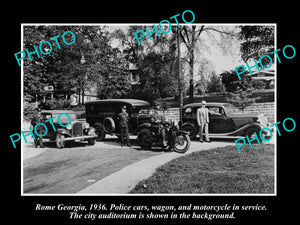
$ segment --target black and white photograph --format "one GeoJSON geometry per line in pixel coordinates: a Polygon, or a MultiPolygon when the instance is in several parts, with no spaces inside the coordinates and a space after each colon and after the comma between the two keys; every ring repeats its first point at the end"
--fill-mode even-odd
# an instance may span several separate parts
{"type": "MultiPolygon", "coordinates": [[[[13,145],[22,144],[22,195],[104,195],[108,194],[141,195],[276,195],[276,106],[275,102],[276,90],[276,24],[181,24],[163,22],[158,25],[150,24],[22,24],[22,50],[14,56],[22,69],[22,140],[12,137],[13,145]]],[[[291,122],[286,121],[288,130],[291,122]]],[[[290,58],[292,52],[285,52],[290,58]]]]}
{"type": "Polygon", "coordinates": [[[145,224],[263,224],[284,221],[289,224],[297,220],[297,204],[293,204],[297,195],[297,98],[298,94],[297,69],[297,8],[293,3],[241,2],[237,4],[228,2],[200,2],[196,4],[156,4],[152,2],[124,3],[79,2],[36,4],[28,2],[9,7],[4,7],[2,36],[4,40],[2,71],[2,123],[7,131],[3,160],[2,193],[5,197],[2,218],[14,223],[48,224],[145,224]]]}

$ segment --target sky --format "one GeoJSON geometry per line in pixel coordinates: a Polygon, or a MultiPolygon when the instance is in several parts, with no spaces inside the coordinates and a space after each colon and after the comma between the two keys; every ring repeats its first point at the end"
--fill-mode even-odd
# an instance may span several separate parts
{"type": "MultiPolygon", "coordinates": [[[[202,42],[206,46],[203,50],[200,46],[202,50],[200,54],[195,53],[195,58],[199,61],[203,58],[210,61],[213,66],[214,71],[217,75],[225,71],[232,70],[243,63],[240,56],[240,50],[239,52],[240,44],[238,40],[233,40],[230,46],[229,44],[228,50],[231,50],[227,53],[229,54],[225,54],[220,47],[220,37],[219,33],[212,31],[210,36],[205,33],[201,34],[201,40],[200,45],[202,42]],[[198,56],[201,55],[201,57],[198,56]]],[[[126,33],[129,25],[146,25],[144,24],[131,24],[127,25],[119,24],[110,24],[108,30],[110,33],[116,29],[121,29],[125,33],[126,33]]],[[[222,24],[222,28],[232,31],[237,31],[240,29],[235,26],[229,24],[227,25],[222,24]]],[[[182,55],[186,54],[186,50],[182,42],[181,47],[182,55]]],[[[117,47],[122,48],[117,42],[112,42],[113,47],[117,47]]],[[[194,73],[198,73],[197,72],[198,67],[196,62],[194,73]]],[[[207,24],[207,26],[211,26],[215,27],[219,25],[213,25],[207,24]]],[[[153,26],[153,24],[146,24],[149,26],[153,26]]],[[[146,34],[144,38],[149,38],[146,34]]],[[[191,24],[194,25],[203,25],[201,24],[191,24]]],[[[172,24],[172,26],[176,26],[176,24],[172,24]]],[[[162,35],[169,35],[167,34],[159,34],[162,35]]],[[[155,36],[155,33],[151,34],[155,36]]],[[[197,77],[194,78],[197,80],[197,77]]],[[[134,34],[131,35],[134,36],[134,34]]],[[[142,38],[141,41],[142,44],[142,38]]]]}

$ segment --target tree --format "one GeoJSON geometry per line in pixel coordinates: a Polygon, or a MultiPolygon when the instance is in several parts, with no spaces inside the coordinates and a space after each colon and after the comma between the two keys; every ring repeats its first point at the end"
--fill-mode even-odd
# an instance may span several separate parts
{"type": "Polygon", "coordinates": [[[112,34],[121,44],[120,48],[125,58],[136,66],[139,72],[140,80],[139,84],[134,87],[128,95],[128,97],[135,97],[138,95],[140,99],[146,100],[152,103],[157,99],[176,95],[178,86],[176,76],[177,76],[176,57],[176,36],[171,33],[168,35],[163,35],[159,37],[153,36],[151,41],[144,40],[143,45],[138,45],[133,35],[132,35],[135,31],[145,29],[145,26],[129,26],[126,32],[124,30],[118,29],[112,34]]]}
{"type": "MultiPolygon", "coordinates": [[[[242,59],[246,62],[250,59],[254,59],[258,60],[261,56],[266,54],[271,56],[274,61],[274,55],[269,53],[273,51],[274,51],[274,33],[275,27],[272,25],[262,25],[258,26],[240,26],[240,27],[239,39],[242,41],[240,49],[242,54],[242,59]]],[[[261,61],[264,65],[268,65],[269,61],[265,58],[261,61]]]]}
{"type": "MultiPolygon", "coordinates": [[[[38,45],[41,41],[45,40],[49,41],[51,37],[63,34],[67,30],[72,31],[76,37],[76,42],[71,45],[67,45],[61,44],[61,49],[58,49],[53,40],[53,51],[48,55],[43,55],[39,58],[35,57],[33,61],[29,61],[27,57],[24,60],[24,92],[28,94],[42,90],[43,86],[50,85],[54,86],[54,90],[77,90],[82,96],[82,104],[85,90],[91,87],[96,87],[100,88],[99,92],[107,97],[119,97],[125,94],[129,89],[129,82],[127,79],[127,73],[128,63],[123,58],[118,49],[113,48],[110,44],[110,36],[105,26],[24,26],[24,47],[32,51],[33,45],[38,45]]],[[[48,50],[44,49],[45,53],[48,50]]]]}
{"type": "Polygon", "coordinates": [[[250,76],[244,77],[245,78],[241,80],[240,81],[236,75],[236,72],[233,70],[229,71],[227,71],[220,74],[221,78],[221,80],[227,92],[234,92],[240,90],[244,90],[244,91],[251,87],[251,80],[250,76]]]}
{"type": "Polygon", "coordinates": [[[250,76],[244,77],[244,79],[240,80],[236,77],[236,72],[232,70],[233,71],[228,71],[221,74],[222,84],[223,82],[226,91],[229,92],[230,97],[226,97],[226,101],[233,104],[235,106],[243,111],[247,106],[251,105],[261,98],[260,97],[254,98],[252,97],[254,89],[253,87],[253,83],[250,76]]]}
{"type": "Polygon", "coordinates": [[[215,40],[216,40],[212,34],[212,32],[215,32],[220,34],[223,42],[220,43],[224,51],[227,48],[223,46],[230,40],[226,37],[229,36],[235,36],[235,34],[231,31],[227,31],[224,27],[200,25],[202,26],[191,25],[193,26],[183,26],[180,30],[180,34],[182,41],[185,45],[188,51],[186,60],[189,66],[189,101],[192,102],[194,101],[194,73],[195,57],[195,53],[197,50],[197,45],[200,41],[200,37],[205,33],[211,38],[215,40]]]}
{"type": "Polygon", "coordinates": [[[230,93],[231,97],[226,97],[226,101],[232,104],[236,107],[244,112],[244,110],[247,106],[251,105],[256,102],[256,101],[260,99],[260,97],[255,98],[251,97],[252,93],[253,93],[253,89],[250,89],[244,90],[241,89],[235,92],[230,93]]]}
{"type": "Polygon", "coordinates": [[[210,78],[210,82],[209,80],[208,86],[207,88],[208,92],[220,92],[224,93],[224,86],[222,82],[221,77],[216,75],[215,72],[213,72],[211,77],[210,78]]]}

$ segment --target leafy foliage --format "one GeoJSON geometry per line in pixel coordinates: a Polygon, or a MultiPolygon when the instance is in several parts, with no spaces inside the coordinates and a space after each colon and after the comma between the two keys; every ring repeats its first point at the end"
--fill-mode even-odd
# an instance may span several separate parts
{"type": "Polygon", "coordinates": [[[227,98],[226,97],[226,101],[232,104],[239,109],[240,109],[243,111],[247,106],[251,105],[257,101],[260,97],[255,98],[251,97],[252,91],[252,90],[247,89],[249,90],[238,90],[237,92],[231,93],[230,92],[231,97],[227,98]]]}
{"type": "MultiPolygon", "coordinates": [[[[125,94],[129,89],[129,83],[126,76],[128,64],[119,53],[118,50],[113,48],[109,43],[110,37],[105,26],[24,26],[24,49],[28,48],[31,53],[34,45],[38,46],[40,42],[45,40],[51,42],[53,48],[51,53],[47,55],[40,54],[40,58],[35,54],[32,55],[33,61],[30,61],[27,56],[24,60],[24,94],[33,96],[42,90],[44,86],[52,85],[56,91],[74,90],[83,93],[87,89],[94,86],[98,87],[100,93],[107,97],[119,97],[125,94]],[[61,36],[64,32],[70,30],[76,35],[76,41],[71,45],[67,45],[63,43],[61,36]],[[60,35],[57,39],[60,45],[60,50],[55,41],[50,41],[50,38],[60,35]]],[[[73,38],[66,35],[65,38],[67,42],[72,42],[67,38],[73,38]]],[[[47,48],[42,50],[47,53],[47,48]]]]}
{"type": "Polygon", "coordinates": [[[132,98],[136,98],[136,96],[153,104],[156,99],[166,97],[175,96],[178,89],[176,57],[176,37],[172,34],[158,37],[154,35],[151,41],[143,40],[143,45],[138,45],[133,35],[132,34],[138,30],[145,30],[145,26],[129,26],[126,34],[120,29],[114,32],[113,36],[117,38],[122,45],[123,50],[123,54],[127,60],[136,66],[140,79],[139,84],[134,86],[128,94],[127,97],[132,98]]]}
{"type": "MultiPolygon", "coordinates": [[[[274,54],[270,55],[270,53],[270,52],[274,51],[274,33],[275,27],[270,25],[266,26],[260,26],[240,26],[241,30],[240,34],[239,35],[239,39],[242,41],[240,50],[241,50],[242,55],[242,59],[246,62],[250,59],[254,59],[258,60],[263,55],[267,54],[274,58],[274,54]]],[[[262,62],[264,65],[268,65],[269,63],[268,59],[264,58],[262,62]]]]}

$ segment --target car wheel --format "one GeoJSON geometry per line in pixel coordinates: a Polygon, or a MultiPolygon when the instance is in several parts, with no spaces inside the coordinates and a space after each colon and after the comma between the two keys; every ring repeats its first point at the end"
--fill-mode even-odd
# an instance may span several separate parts
{"type": "Polygon", "coordinates": [[[56,136],[55,140],[56,146],[59,150],[60,149],[64,148],[65,144],[65,139],[64,135],[63,135],[59,133],[57,133],[56,136]]]}
{"type": "Polygon", "coordinates": [[[196,131],[194,127],[190,125],[185,125],[181,127],[181,130],[189,132],[189,135],[191,140],[195,140],[196,138],[196,131]]]}
{"type": "Polygon", "coordinates": [[[252,128],[248,128],[245,132],[245,137],[248,136],[249,140],[253,140],[251,139],[257,138],[255,137],[257,136],[261,144],[262,142],[262,141],[259,136],[260,129],[259,129],[255,127],[250,127],[252,128]],[[255,134],[256,132],[256,135],[256,136],[255,136],[254,132],[255,134]]]}
{"type": "Polygon", "coordinates": [[[114,132],[115,128],[115,124],[114,120],[110,117],[106,117],[103,122],[103,126],[104,130],[106,133],[110,133],[114,132]]]}
{"type": "Polygon", "coordinates": [[[95,124],[94,127],[98,136],[97,140],[100,141],[104,141],[105,139],[105,134],[106,136],[103,126],[100,124],[95,124]]]}
{"type": "Polygon", "coordinates": [[[154,140],[154,138],[149,129],[142,129],[139,133],[137,138],[139,143],[141,147],[141,149],[148,150],[150,150],[152,148],[154,140]]]}
{"type": "Polygon", "coordinates": [[[189,149],[190,145],[190,137],[187,135],[179,135],[178,137],[177,135],[175,142],[174,151],[178,153],[184,153],[189,149]]]}

